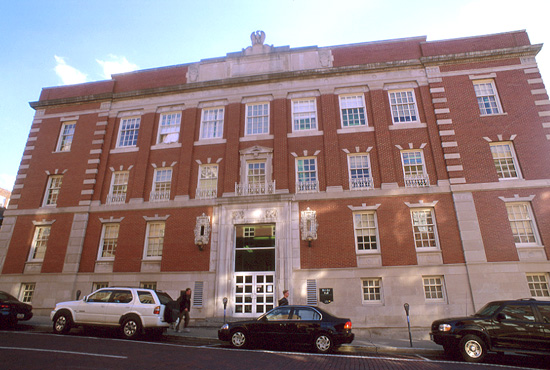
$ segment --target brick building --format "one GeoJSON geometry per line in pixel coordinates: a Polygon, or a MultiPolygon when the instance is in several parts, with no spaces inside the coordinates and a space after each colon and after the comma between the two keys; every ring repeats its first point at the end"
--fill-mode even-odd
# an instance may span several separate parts
{"type": "Polygon", "coordinates": [[[291,290],[290,303],[324,305],[321,291],[332,287],[332,302],[326,307],[335,314],[352,318],[355,329],[398,328],[405,326],[403,303],[410,303],[414,326],[426,327],[435,317],[469,314],[495,298],[548,297],[550,238],[550,162],[542,159],[550,154],[550,102],[534,58],[543,45],[532,45],[524,31],[474,37],[430,42],[421,37],[328,47],[280,48],[265,44],[263,31],[251,34],[252,45],[239,52],[194,63],[113,75],[112,80],[43,89],[39,101],[31,103],[36,112],[0,237],[0,288],[20,296],[45,315],[57,302],[105,285],[153,286],[176,296],[187,287],[193,288],[193,319],[206,320],[223,316],[222,297],[228,297],[227,316],[235,318],[259,315],[272,307],[285,289],[291,290]]]}

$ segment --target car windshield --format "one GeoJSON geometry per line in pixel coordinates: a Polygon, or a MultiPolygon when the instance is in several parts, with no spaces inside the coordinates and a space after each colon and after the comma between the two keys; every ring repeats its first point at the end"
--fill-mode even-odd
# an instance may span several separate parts
{"type": "Polygon", "coordinates": [[[478,311],[475,315],[478,316],[492,316],[495,312],[501,305],[500,303],[488,303],[478,311]]]}
{"type": "Polygon", "coordinates": [[[168,303],[173,301],[173,300],[170,296],[170,295],[164,292],[156,291],[157,295],[159,298],[161,304],[165,305],[168,303]]]}

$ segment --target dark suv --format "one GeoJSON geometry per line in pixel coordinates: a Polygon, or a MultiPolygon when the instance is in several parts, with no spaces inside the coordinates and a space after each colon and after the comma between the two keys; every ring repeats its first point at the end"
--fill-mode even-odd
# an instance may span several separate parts
{"type": "Polygon", "coordinates": [[[550,354],[550,302],[531,299],[518,300],[496,301],[488,303],[474,315],[468,317],[437,320],[432,323],[430,337],[435,343],[442,345],[446,354],[452,356],[459,353],[466,362],[481,362],[489,350],[498,353],[511,352],[527,354],[544,355],[550,354]]]}

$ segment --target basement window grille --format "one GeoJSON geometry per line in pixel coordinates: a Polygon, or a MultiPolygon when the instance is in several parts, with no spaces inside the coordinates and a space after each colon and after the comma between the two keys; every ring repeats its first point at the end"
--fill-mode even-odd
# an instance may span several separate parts
{"type": "Polygon", "coordinates": [[[203,290],[204,282],[202,281],[195,281],[194,287],[193,300],[193,307],[202,307],[203,305],[203,290]]]}
{"type": "Polygon", "coordinates": [[[307,305],[317,305],[317,287],[316,280],[307,280],[307,305]]]}

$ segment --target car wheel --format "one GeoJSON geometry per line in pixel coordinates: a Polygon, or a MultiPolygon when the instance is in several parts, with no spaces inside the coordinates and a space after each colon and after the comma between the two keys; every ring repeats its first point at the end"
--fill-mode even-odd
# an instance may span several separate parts
{"type": "Polygon", "coordinates": [[[141,329],[141,325],[140,320],[134,317],[129,317],[125,319],[124,320],[121,329],[122,336],[126,339],[135,339],[140,336],[141,329]]]}
{"type": "Polygon", "coordinates": [[[54,333],[59,334],[65,334],[69,332],[71,328],[72,324],[72,318],[70,314],[65,312],[61,312],[63,313],[59,313],[54,317],[53,324],[53,329],[54,333]]]}
{"type": "Polygon", "coordinates": [[[475,335],[470,334],[463,337],[460,342],[459,347],[460,353],[465,361],[470,362],[482,362],[487,352],[487,345],[482,339],[475,335]]]}
{"type": "Polygon", "coordinates": [[[245,348],[248,344],[248,338],[247,334],[243,331],[239,330],[235,330],[231,335],[231,345],[236,348],[245,348]]]}
{"type": "Polygon", "coordinates": [[[334,347],[333,342],[331,338],[328,334],[320,334],[315,337],[314,344],[315,351],[321,353],[326,353],[330,352],[333,348],[334,347]]]}

